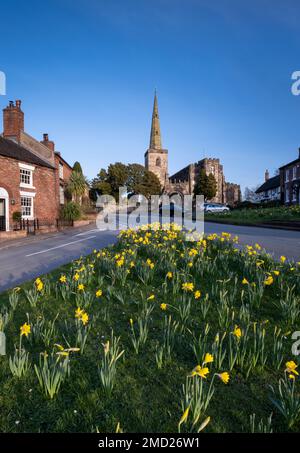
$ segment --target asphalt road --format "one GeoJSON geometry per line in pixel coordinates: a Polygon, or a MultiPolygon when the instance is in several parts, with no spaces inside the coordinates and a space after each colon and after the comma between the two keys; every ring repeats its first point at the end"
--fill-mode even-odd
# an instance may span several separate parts
{"type": "MultiPolygon", "coordinates": [[[[31,237],[4,245],[0,245],[0,292],[13,287],[25,281],[36,277],[82,256],[91,253],[94,249],[98,249],[114,243],[116,241],[117,231],[100,231],[93,226],[82,230],[72,230],[46,235],[31,237]]],[[[290,260],[300,261],[300,232],[252,227],[247,227],[209,223],[205,223],[205,233],[219,233],[226,231],[239,236],[241,245],[258,243],[277,258],[284,254],[290,260]]]]}

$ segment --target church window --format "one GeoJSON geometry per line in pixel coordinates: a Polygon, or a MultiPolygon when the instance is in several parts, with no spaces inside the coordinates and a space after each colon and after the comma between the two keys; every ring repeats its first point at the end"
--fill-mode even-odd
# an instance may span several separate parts
{"type": "Polygon", "coordinates": [[[158,157],[156,160],[156,166],[160,167],[161,165],[161,159],[158,157]]]}

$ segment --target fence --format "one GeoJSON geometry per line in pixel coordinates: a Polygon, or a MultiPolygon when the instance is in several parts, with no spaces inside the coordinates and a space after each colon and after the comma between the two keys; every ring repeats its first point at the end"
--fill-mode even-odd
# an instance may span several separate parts
{"type": "MultiPolygon", "coordinates": [[[[72,220],[66,220],[58,219],[54,220],[42,219],[35,219],[31,220],[27,219],[22,219],[14,224],[14,230],[25,231],[29,234],[35,234],[39,230],[56,227],[58,229],[66,227],[73,227],[74,223],[72,220]]],[[[0,231],[1,229],[1,222],[0,223],[0,231]]],[[[1,221],[1,217],[0,220],[1,221]]]]}
{"type": "Polygon", "coordinates": [[[16,225],[16,230],[27,231],[28,234],[35,234],[36,230],[38,230],[40,226],[40,224],[39,219],[30,220],[28,219],[21,219],[16,225]]]}
{"type": "Polygon", "coordinates": [[[59,228],[68,227],[72,227],[74,226],[74,222],[73,220],[69,220],[57,219],[56,221],[56,225],[59,230],[59,228]]]}

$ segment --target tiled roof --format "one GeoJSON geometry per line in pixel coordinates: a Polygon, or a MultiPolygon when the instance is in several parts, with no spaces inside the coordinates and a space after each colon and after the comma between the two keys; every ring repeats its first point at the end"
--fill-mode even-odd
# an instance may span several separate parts
{"type": "Polygon", "coordinates": [[[0,156],[8,157],[16,160],[49,168],[55,168],[51,164],[45,161],[34,154],[27,149],[11,140],[5,138],[0,135],[0,156]]]}
{"type": "Polygon", "coordinates": [[[280,177],[281,176],[277,175],[274,177],[270,178],[257,189],[256,192],[257,193],[263,192],[268,190],[276,188],[280,186],[280,177]]]}

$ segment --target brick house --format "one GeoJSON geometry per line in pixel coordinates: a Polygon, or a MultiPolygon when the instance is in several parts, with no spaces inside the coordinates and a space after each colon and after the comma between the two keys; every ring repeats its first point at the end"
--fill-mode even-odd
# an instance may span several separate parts
{"type": "Polygon", "coordinates": [[[32,137],[24,131],[24,114],[21,108],[21,101],[17,100],[15,103],[11,101],[7,107],[3,109],[3,133],[0,137],[0,231],[11,231],[13,227],[13,212],[21,212],[22,218],[30,220],[37,219],[54,225],[58,217],[60,208],[65,202],[65,187],[72,171],[71,167],[55,149],[55,143],[48,139],[48,134],[43,134],[43,140],[39,141],[32,137]]]}
{"type": "Polygon", "coordinates": [[[284,204],[291,205],[300,205],[300,147],[299,149],[299,155],[297,159],[286,164],[279,169],[280,171],[281,198],[281,200],[284,204]]]}

